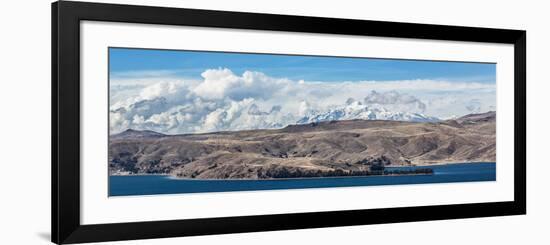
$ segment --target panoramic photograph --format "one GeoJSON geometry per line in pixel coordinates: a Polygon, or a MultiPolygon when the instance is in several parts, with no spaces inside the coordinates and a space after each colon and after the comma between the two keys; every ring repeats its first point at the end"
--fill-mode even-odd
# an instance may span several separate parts
{"type": "Polygon", "coordinates": [[[108,154],[109,196],[118,196],[291,189],[468,182],[496,181],[496,63],[389,59],[374,57],[345,57],[284,54],[270,54],[126,48],[110,47],[109,52],[109,145],[108,154]]]}

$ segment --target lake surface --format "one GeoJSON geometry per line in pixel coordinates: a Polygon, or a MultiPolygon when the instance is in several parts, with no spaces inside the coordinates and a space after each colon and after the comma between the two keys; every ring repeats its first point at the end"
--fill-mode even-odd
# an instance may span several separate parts
{"type": "Polygon", "coordinates": [[[408,175],[386,176],[344,177],[266,180],[200,180],[178,179],[169,176],[155,175],[113,176],[109,176],[109,196],[143,195],[187,193],[217,192],[261,190],[293,189],[338,187],[364,186],[387,185],[412,184],[440,183],[484,181],[496,181],[496,163],[492,162],[490,163],[462,163],[425,167],[427,166],[411,167],[387,167],[386,170],[408,170],[418,168],[432,168],[435,174],[429,175],[408,175]]]}

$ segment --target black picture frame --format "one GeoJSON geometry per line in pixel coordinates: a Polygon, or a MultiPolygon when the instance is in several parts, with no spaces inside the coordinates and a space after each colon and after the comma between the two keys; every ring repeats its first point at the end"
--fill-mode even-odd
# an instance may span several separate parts
{"type": "Polygon", "coordinates": [[[51,222],[52,242],[61,244],[202,235],[328,227],[465,218],[526,214],[526,30],[512,30],[374,21],[280,15],[155,7],[61,1],[52,4],[52,162],[51,173],[52,177],[51,222]],[[370,36],[514,44],[514,121],[515,125],[514,134],[514,201],[375,209],[232,217],[86,225],[80,223],[80,27],[82,20],[209,27],[295,32],[370,36]]]}

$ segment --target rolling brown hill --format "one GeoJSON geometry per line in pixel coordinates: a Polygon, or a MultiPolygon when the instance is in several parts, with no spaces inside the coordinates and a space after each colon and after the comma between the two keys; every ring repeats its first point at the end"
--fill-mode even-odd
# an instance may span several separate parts
{"type": "Polygon", "coordinates": [[[150,131],[129,130],[110,137],[109,148],[109,169],[111,174],[164,173],[186,178],[218,179],[248,179],[290,177],[308,177],[341,175],[368,170],[368,166],[377,162],[394,165],[425,164],[438,164],[456,162],[494,162],[496,157],[495,128],[495,111],[481,114],[472,114],[457,119],[431,123],[421,123],[393,121],[359,120],[323,122],[301,125],[291,125],[281,129],[271,130],[258,130],[182,135],[165,135],[150,131]]]}

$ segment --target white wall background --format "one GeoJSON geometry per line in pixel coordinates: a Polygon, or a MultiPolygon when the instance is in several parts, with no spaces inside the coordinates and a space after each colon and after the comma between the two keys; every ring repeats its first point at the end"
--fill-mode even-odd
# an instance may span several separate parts
{"type": "MultiPolygon", "coordinates": [[[[219,1],[209,0],[158,0],[119,0],[114,2],[253,12],[275,13],[425,23],[520,29],[527,29],[528,95],[527,141],[528,165],[528,215],[522,216],[439,221],[286,231],[119,242],[106,244],[296,244],[363,244],[367,242],[390,244],[518,244],[527,242],[531,244],[548,244],[550,240],[546,233],[550,224],[550,181],[546,139],[550,137],[547,124],[550,120],[548,95],[547,58],[550,54],[550,38],[548,8],[543,1],[477,1],[473,0],[449,1],[426,0],[406,1],[388,0],[381,2],[342,0],[335,1],[293,0],[262,1],[246,0],[219,1]]],[[[28,0],[24,1],[10,1],[3,4],[0,14],[1,35],[0,58],[2,67],[0,74],[0,162],[3,166],[0,176],[0,244],[48,244],[50,225],[50,1],[28,0]]]]}

